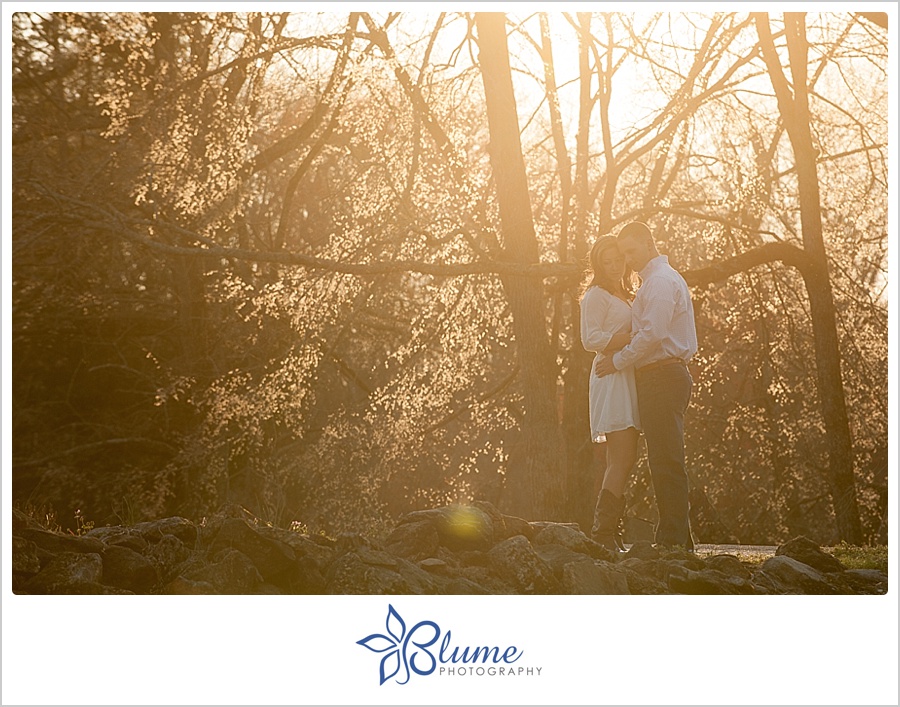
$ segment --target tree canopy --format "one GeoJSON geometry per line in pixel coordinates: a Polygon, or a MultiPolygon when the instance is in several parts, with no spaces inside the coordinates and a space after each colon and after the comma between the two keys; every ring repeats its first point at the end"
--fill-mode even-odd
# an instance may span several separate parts
{"type": "MultiPolygon", "coordinates": [[[[801,533],[820,541],[884,542],[887,510],[887,30],[878,13],[434,13],[21,12],[14,15],[12,48],[13,366],[13,492],[15,502],[53,511],[64,526],[83,513],[100,523],[179,515],[199,520],[226,501],[239,502],[273,523],[330,532],[378,528],[401,513],[434,504],[482,498],[523,517],[587,522],[603,451],[591,443],[587,418],[588,355],[578,341],[579,304],[590,243],[634,218],[651,222],[663,250],[692,286],[701,348],[691,366],[696,385],[685,434],[699,541],[776,542],[801,533]]],[[[630,513],[651,519],[654,512],[643,461],[628,492],[630,513]]]]}

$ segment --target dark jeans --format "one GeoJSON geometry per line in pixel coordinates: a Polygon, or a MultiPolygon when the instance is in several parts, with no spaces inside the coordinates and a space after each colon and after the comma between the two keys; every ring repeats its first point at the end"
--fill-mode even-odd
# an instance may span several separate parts
{"type": "Polygon", "coordinates": [[[684,414],[691,398],[692,379],[686,366],[675,364],[658,367],[646,372],[636,371],[636,382],[639,410],[647,449],[650,472],[659,515],[659,523],[656,530],[656,542],[665,545],[679,545],[693,549],[689,517],[689,484],[686,470],[684,446],[684,414]]]}

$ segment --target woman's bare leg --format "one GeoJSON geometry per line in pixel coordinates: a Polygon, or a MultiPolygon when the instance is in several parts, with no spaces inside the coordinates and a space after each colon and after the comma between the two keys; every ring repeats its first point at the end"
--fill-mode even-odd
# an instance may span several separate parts
{"type": "Polygon", "coordinates": [[[607,466],[603,481],[602,488],[608,490],[618,497],[623,497],[628,479],[637,460],[639,433],[634,427],[624,430],[607,433],[607,466]]]}
{"type": "Polygon", "coordinates": [[[602,486],[595,509],[592,536],[595,540],[611,550],[624,547],[618,535],[618,522],[624,511],[625,502],[624,493],[628,479],[636,461],[639,432],[632,427],[626,430],[607,433],[607,465],[602,486]]]}

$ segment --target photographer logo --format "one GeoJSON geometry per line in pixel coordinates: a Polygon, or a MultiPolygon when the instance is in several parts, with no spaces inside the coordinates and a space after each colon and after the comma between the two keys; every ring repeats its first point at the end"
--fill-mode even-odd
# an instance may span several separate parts
{"type": "Polygon", "coordinates": [[[384,633],[372,633],[356,643],[381,656],[379,667],[380,686],[393,678],[399,685],[407,684],[413,675],[447,677],[478,677],[501,678],[539,676],[542,668],[517,665],[523,655],[523,651],[512,645],[502,648],[498,646],[454,646],[450,629],[444,633],[436,622],[429,620],[420,621],[408,629],[406,623],[393,606],[389,604],[384,633]]]}

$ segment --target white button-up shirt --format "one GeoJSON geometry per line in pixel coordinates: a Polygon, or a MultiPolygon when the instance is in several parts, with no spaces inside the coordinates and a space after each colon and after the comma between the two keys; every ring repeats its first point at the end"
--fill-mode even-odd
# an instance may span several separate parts
{"type": "Polygon", "coordinates": [[[632,309],[632,329],[633,335],[631,343],[613,356],[613,365],[619,370],[633,365],[637,369],[666,358],[681,358],[687,363],[696,352],[698,347],[692,303],[688,287],[681,275],[668,264],[668,257],[663,255],[652,258],[640,272],[642,283],[636,294],[632,309]]]}

